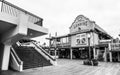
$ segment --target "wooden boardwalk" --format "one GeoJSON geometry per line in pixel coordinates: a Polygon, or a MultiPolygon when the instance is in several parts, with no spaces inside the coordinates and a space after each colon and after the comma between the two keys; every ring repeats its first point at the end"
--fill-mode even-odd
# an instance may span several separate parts
{"type": "Polygon", "coordinates": [[[99,62],[99,66],[90,66],[84,65],[82,64],[82,60],[77,60],[63,59],[59,59],[58,62],[58,66],[53,66],[49,67],[39,68],[29,69],[22,72],[16,72],[8,71],[8,74],[7,73],[7,72],[3,74],[2,72],[0,75],[1,75],[120,75],[120,63],[113,63],[107,62],[109,63],[105,62],[99,62]]]}

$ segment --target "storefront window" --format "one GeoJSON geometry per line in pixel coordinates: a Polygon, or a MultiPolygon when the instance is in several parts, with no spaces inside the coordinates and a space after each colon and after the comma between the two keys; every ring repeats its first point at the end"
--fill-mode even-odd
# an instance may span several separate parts
{"type": "Polygon", "coordinates": [[[76,35],[76,44],[79,45],[86,45],[87,44],[86,35],[87,34],[80,34],[76,35]]]}
{"type": "Polygon", "coordinates": [[[69,41],[68,37],[65,37],[61,39],[62,43],[68,43],[69,41]]]}

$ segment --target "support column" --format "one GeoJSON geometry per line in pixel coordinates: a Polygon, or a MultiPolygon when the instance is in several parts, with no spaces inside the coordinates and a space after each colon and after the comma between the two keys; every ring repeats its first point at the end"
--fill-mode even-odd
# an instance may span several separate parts
{"type": "Polygon", "coordinates": [[[57,54],[57,48],[55,48],[55,59],[58,59],[56,58],[57,54]]]}
{"type": "Polygon", "coordinates": [[[11,45],[9,44],[5,44],[4,49],[3,55],[2,66],[2,70],[8,70],[9,62],[10,53],[10,49],[11,45]]]}
{"type": "Polygon", "coordinates": [[[120,55],[118,51],[118,61],[120,61],[120,55]]]}
{"type": "Polygon", "coordinates": [[[105,47],[104,57],[104,61],[107,62],[107,48],[105,47]]]}
{"type": "Polygon", "coordinates": [[[112,52],[109,52],[110,60],[111,63],[112,61],[112,52]]]}
{"type": "Polygon", "coordinates": [[[94,46],[93,51],[94,56],[93,54],[95,60],[96,58],[96,51],[94,46]]]}
{"type": "Polygon", "coordinates": [[[70,57],[71,61],[73,57],[73,50],[74,49],[70,48],[70,57]]]}
{"type": "Polygon", "coordinates": [[[97,49],[97,55],[96,56],[98,60],[99,53],[99,49],[97,49]]]}

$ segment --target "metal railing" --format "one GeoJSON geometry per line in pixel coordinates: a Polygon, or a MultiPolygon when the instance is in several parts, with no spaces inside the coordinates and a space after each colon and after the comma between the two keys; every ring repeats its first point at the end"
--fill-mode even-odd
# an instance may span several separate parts
{"type": "Polygon", "coordinates": [[[22,62],[19,57],[17,55],[13,48],[14,47],[11,47],[11,51],[13,54],[19,65],[22,65],[23,64],[23,60],[22,62]]]}
{"type": "Polygon", "coordinates": [[[51,57],[51,55],[44,50],[39,46],[33,42],[32,43],[39,49],[52,60],[55,61],[57,61],[55,59],[51,57]]]}
{"type": "Polygon", "coordinates": [[[30,22],[36,24],[40,26],[42,26],[42,23],[43,19],[27,11],[12,4],[4,0],[0,0],[0,2],[2,2],[1,8],[1,12],[6,13],[12,16],[18,17],[20,13],[21,14],[22,13],[27,15],[28,17],[28,22],[30,22]]]}

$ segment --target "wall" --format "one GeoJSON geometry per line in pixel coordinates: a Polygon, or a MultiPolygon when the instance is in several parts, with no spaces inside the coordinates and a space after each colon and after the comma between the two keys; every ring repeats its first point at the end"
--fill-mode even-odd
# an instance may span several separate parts
{"type": "MultiPolygon", "coordinates": [[[[19,16],[19,18],[16,18],[16,22],[18,23],[15,26],[14,23],[11,24],[9,23],[9,25],[13,25],[14,27],[11,28],[11,29],[8,30],[3,34],[3,36],[2,36],[2,42],[5,42],[7,40],[13,38],[15,35],[17,35],[17,34],[27,35],[27,19],[28,17],[26,15],[22,14],[19,16]]],[[[15,19],[12,16],[11,19],[15,19]]],[[[6,16],[6,17],[9,17],[9,16],[6,16]]],[[[9,21],[6,21],[6,22],[9,22],[9,21]]],[[[0,14],[1,17],[1,14],[0,14]]],[[[3,23],[6,24],[6,23],[3,23]]],[[[5,17],[5,16],[4,16],[5,17]]],[[[7,18],[6,19],[7,19],[7,18]]],[[[5,21],[5,20],[4,20],[5,21]]]]}
{"type": "Polygon", "coordinates": [[[86,36],[87,34],[86,33],[82,33],[82,34],[76,34],[76,35],[71,36],[71,45],[72,47],[82,47],[82,46],[88,46],[88,39],[87,39],[87,36],[86,36]],[[82,41],[84,41],[84,43],[82,41]],[[83,36],[83,37],[82,36],[83,36]],[[82,37],[82,38],[81,38],[82,37]],[[81,43],[82,42],[82,43],[81,43]]]}
{"type": "Polygon", "coordinates": [[[94,23],[84,16],[83,15],[79,15],[79,17],[78,15],[72,24],[72,26],[70,28],[70,33],[78,32],[82,30],[89,30],[94,28],[94,24],[93,26],[94,23]]]}
{"type": "Polygon", "coordinates": [[[99,38],[97,33],[93,33],[94,39],[94,45],[98,45],[99,43],[99,38]]]}
{"type": "MultiPolygon", "coordinates": [[[[72,47],[82,47],[82,46],[88,46],[88,37],[87,36],[88,33],[76,34],[76,35],[71,36],[71,45],[72,47]],[[85,41],[85,43],[82,44],[77,44],[77,39],[83,39],[83,42],[85,41]],[[85,35],[81,38],[82,35],[85,35]],[[84,38],[84,39],[83,38],[84,38]]],[[[92,33],[91,31],[89,34],[90,34],[90,46],[98,45],[98,41],[99,41],[98,35],[95,33],[94,32],[92,33]]]]}

